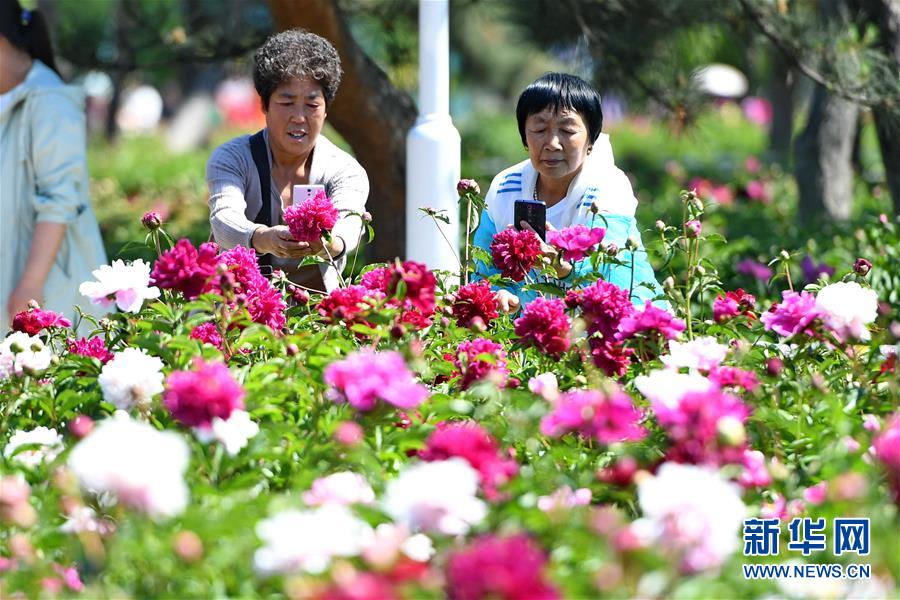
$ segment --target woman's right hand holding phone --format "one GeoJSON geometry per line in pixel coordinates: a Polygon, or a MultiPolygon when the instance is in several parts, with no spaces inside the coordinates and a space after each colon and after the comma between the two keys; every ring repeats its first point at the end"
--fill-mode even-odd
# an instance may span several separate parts
{"type": "MultiPolygon", "coordinates": [[[[561,279],[566,277],[571,273],[573,266],[571,263],[561,258],[559,251],[554,247],[541,240],[539,236],[542,255],[550,259],[551,264],[553,265],[556,272],[557,278],[561,279]]],[[[526,229],[535,232],[532,226],[525,221],[521,221],[520,225],[522,229],[526,229]]],[[[548,233],[556,229],[547,221],[545,226],[548,233]]]]}

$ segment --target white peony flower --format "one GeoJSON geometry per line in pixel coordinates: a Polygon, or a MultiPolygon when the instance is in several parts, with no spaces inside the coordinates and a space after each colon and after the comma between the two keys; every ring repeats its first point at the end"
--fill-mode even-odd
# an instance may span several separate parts
{"type": "Polygon", "coordinates": [[[39,336],[31,336],[23,332],[13,332],[0,343],[0,379],[4,379],[14,375],[35,374],[49,367],[52,357],[52,353],[39,336]]]}
{"type": "Polygon", "coordinates": [[[251,419],[249,413],[243,410],[235,409],[226,421],[218,417],[214,417],[210,427],[200,427],[194,428],[195,435],[202,443],[208,443],[215,440],[221,443],[230,456],[235,456],[245,447],[250,439],[259,433],[259,425],[251,419]]]}
{"type": "Polygon", "coordinates": [[[103,265],[91,273],[97,281],[84,281],[79,288],[79,292],[90,299],[93,304],[108,308],[116,304],[120,310],[134,313],[139,312],[145,300],[158,298],[161,292],[157,287],[149,285],[150,279],[151,265],[139,259],[127,265],[121,260],[114,260],[112,265],[103,265]]]}
{"type": "Polygon", "coordinates": [[[455,457],[448,460],[414,464],[405,468],[397,478],[388,483],[382,503],[385,511],[396,521],[413,530],[435,531],[448,535],[464,535],[471,526],[480,523],[488,513],[485,503],[476,497],[479,479],[478,473],[462,458],[455,457]]]}
{"type": "Polygon", "coordinates": [[[366,562],[378,570],[386,569],[396,562],[397,558],[400,553],[417,562],[428,562],[435,553],[432,541],[429,537],[421,533],[412,535],[405,526],[391,523],[382,523],[375,528],[373,537],[369,540],[363,549],[362,555],[366,562]]]}
{"type": "Polygon", "coordinates": [[[678,407],[681,399],[687,392],[705,392],[716,386],[716,384],[697,372],[681,373],[671,369],[659,369],[635,378],[635,386],[651,403],[658,404],[674,409],[678,407]]]}
{"type": "Polygon", "coordinates": [[[845,340],[853,338],[865,341],[869,339],[870,335],[866,325],[874,321],[877,316],[878,301],[876,292],[868,288],[864,288],[855,282],[839,282],[825,286],[821,289],[816,297],[816,307],[824,313],[824,323],[840,337],[845,340]]]}
{"type": "Polygon", "coordinates": [[[59,527],[60,531],[65,533],[74,534],[89,532],[97,533],[101,535],[106,535],[113,532],[115,528],[114,523],[110,520],[98,518],[97,514],[92,508],[85,506],[77,507],[70,515],[69,514],[65,523],[59,527]]]}
{"type": "Polygon", "coordinates": [[[667,366],[674,369],[685,368],[708,371],[719,366],[726,356],[729,349],[727,345],[719,344],[714,337],[699,337],[684,343],[673,340],[668,341],[669,354],[660,357],[661,361],[667,366]]]}
{"type": "Polygon", "coordinates": [[[258,523],[255,531],[265,544],[255,552],[254,565],[257,572],[264,575],[293,572],[299,570],[314,574],[322,573],[329,565],[332,557],[350,557],[359,555],[373,537],[373,530],[368,524],[357,517],[345,506],[330,504],[306,511],[286,510],[258,523]]]}
{"type": "Polygon", "coordinates": [[[188,501],[188,489],[183,477],[189,462],[189,450],[184,440],[174,432],[156,430],[151,425],[131,420],[125,413],[117,412],[115,417],[104,420],[85,438],[75,446],[69,458],[68,464],[83,488],[95,494],[112,493],[120,501],[144,511],[154,517],[174,516],[184,511],[188,501]]]}
{"type": "Polygon", "coordinates": [[[27,468],[33,468],[45,462],[52,462],[64,448],[62,438],[55,429],[40,426],[29,431],[18,431],[11,436],[3,452],[5,457],[19,463],[27,468]],[[41,446],[35,449],[23,450],[13,456],[17,449],[23,446],[36,444],[41,446]]]}
{"type": "Polygon", "coordinates": [[[545,372],[530,379],[528,383],[529,390],[533,393],[540,396],[549,402],[555,402],[559,395],[558,381],[555,374],[551,372],[545,372]]]}
{"type": "Polygon", "coordinates": [[[367,480],[361,475],[346,471],[332,474],[328,476],[316,479],[313,483],[311,489],[303,494],[303,502],[309,506],[317,506],[330,503],[343,505],[360,504],[372,504],[375,499],[375,494],[367,480]]]}
{"type": "Polygon", "coordinates": [[[739,546],[739,536],[746,511],[737,486],[727,481],[715,471],[706,467],[665,462],[654,476],[647,477],[638,484],[638,500],[644,516],[635,522],[636,530],[650,533],[655,542],[678,553],[682,558],[682,568],[690,573],[720,566],[739,546]]]}
{"type": "Polygon", "coordinates": [[[134,406],[145,406],[149,404],[153,396],[163,391],[163,363],[159,358],[148,355],[145,350],[134,348],[128,348],[115,354],[113,359],[103,366],[98,379],[105,400],[120,409],[127,410],[134,406]]]}

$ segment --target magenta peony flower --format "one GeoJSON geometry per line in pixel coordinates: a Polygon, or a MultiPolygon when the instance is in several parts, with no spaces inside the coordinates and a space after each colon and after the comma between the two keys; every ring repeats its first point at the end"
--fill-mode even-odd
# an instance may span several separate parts
{"type": "Polygon", "coordinates": [[[243,399],[245,392],[238,382],[232,377],[226,365],[220,362],[208,362],[196,357],[190,370],[182,371],[174,371],[166,378],[163,404],[176,420],[187,427],[206,427],[211,426],[213,418],[217,417],[226,422],[233,411],[244,407],[243,399]]]}
{"type": "Polygon", "coordinates": [[[648,300],[642,310],[637,310],[620,322],[619,329],[615,338],[620,341],[633,337],[640,333],[656,333],[665,339],[675,339],[685,328],[685,323],[667,311],[654,306],[648,300]]]}
{"type": "Polygon", "coordinates": [[[496,440],[478,424],[472,421],[441,422],[426,441],[426,447],[419,452],[419,457],[426,461],[440,461],[455,457],[461,457],[479,472],[480,480],[486,497],[493,501],[501,498],[497,488],[512,479],[519,472],[516,460],[502,456],[496,440]]]}
{"type": "Polygon", "coordinates": [[[252,321],[270,327],[274,332],[280,333],[286,322],[285,310],[287,306],[282,293],[272,285],[268,279],[261,278],[248,285],[245,291],[245,300],[247,309],[252,321]]]}
{"type": "Polygon", "coordinates": [[[592,360],[596,366],[604,371],[607,376],[612,377],[620,377],[625,375],[630,364],[634,351],[630,348],[625,348],[621,342],[616,342],[610,339],[592,337],[588,340],[592,360]]]}
{"type": "Polygon", "coordinates": [[[151,283],[162,289],[170,289],[180,291],[187,299],[192,299],[208,290],[208,286],[216,272],[219,261],[217,254],[218,246],[213,243],[205,243],[196,249],[188,239],[183,238],[178,241],[174,247],[161,254],[155,263],[151,276],[151,283]]]}
{"type": "Polygon", "coordinates": [[[742,460],[742,464],[743,470],[738,477],[738,482],[743,488],[764,487],[771,485],[772,479],[766,467],[765,457],[761,451],[748,449],[743,451],[742,460]]]}
{"type": "Polygon", "coordinates": [[[392,269],[392,278],[387,295],[395,295],[402,281],[405,291],[404,299],[425,315],[432,315],[435,309],[435,297],[436,279],[434,275],[424,264],[412,261],[406,261],[400,264],[395,264],[392,269]]]}
{"type": "Polygon", "coordinates": [[[352,285],[345,288],[336,289],[322,299],[317,308],[324,321],[329,324],[335,324],[343,322],[348,327],[355,323],[370,325],[365,318],[383,294],[359,285],[352,285]]]}
{"type": "Polygon", "coordinates": [[[565,313],[565,303],[559,298],[549,299],[542,297],[538,297],[523,308],[522,316],[514,321],[515,332],[521,339],[523,344],[536,346],[540,351],[553,356],[557,356],[569,349],[570,343],[568,336],[571,325],[570,319],[565,313]]]}
{"type": "Polygon", "coordinates": [[[900,506],[900,412],[895,412],[886,424],[882,432],[873,439],[873,451],[875,456],[887,470],[889,483],[896,503],[900,506]]]}
{"type": "Polygon", "coordinates": [[[612,341],[622,320],[634,313],[634,307],[629,298],[628,291],[608,282],[600,280],[582,290],[579,303],[582,309],[583,315],[588,327],[588,332],[592,334],[598,333],[602,334],[602,339],[612,341]]]}
{"type": "Polygon", "coordinates": [[[709,378],[722,388],[729,387],[735,387],[751,392],[759,387],[759,380],[755,372],[731,366],[717,366],[712,368],[709,374],[709,378]]]}
{"type": "Polygon", "coordinates": [[[640,423],[642,415],[629,396],[620,390],[615,391],[609,396],[597,390],[577,390],[562,394],[555,403],[554,410],[541,420],[541,433],[551,437],[559,437],[570,432],[576,432],[585,438],[593,438],[606,445],[624,441],[638,441],[646,437],[647,431],[640,423]]]}
{"type": "Polygon", "coordinates": [[[222,351],[224,346],[224,341],[214,322],[206,322],[195,327],[190,334],[190,338],[198,340],[202,343],[207,343],[222,351]]]}
{"type": "Polygon", "coordinates": [[[547,242],[563,251],[563,258],[568,261],[580,261],[590,254],[603,239],[605,234],[605,228],[589,228],[583,225],[575,225],[558,231],[548,231],[547,236],[547,242]]]}
{"type": "Polygon", "coordinates": [[[47,311],[37,308],[37,304],[33,303],[29,308],[14,315],[12,326],[13,331],[23,332],[33,336],[37,334],[45,328],[54,327],[70,328],[72,324],[70,320],[61,315],[51,311],[47,311]]]}
{"type": "MultiPolygon", "coordinates": [[[[235,293],[243,293],[247,287],[261,279],[266,279],[260,271],[255,250],[242,246],[236,246],[219,254],[219,262],[227,267],[235,286],[235,293]]],[[[217,284],[213,287],[217,293],[222,293],[217,284]]]]}
{"type": "Polygon", "coordinates": [[[388,267],[378,267],[369,271],[362,275],[359,285],[367,289],[387,295],[389,291],[393,275],[392,270],[388,267]]]}
{"type": "Polygon", "coordinates": [[[509,373],[506,360],[507,356],[502,345],[485,338],[477,338],[470,341],[463,341],[459,345],[452,361],[462,379],[460,383],[461,388],[465,390],[474,383],[483,379],[490,378],[495,381],[498,387],[503,387],[506,383],[509,373]],[[495,357],[494,363],[478,358],[481,353],[495,357]]]}
{"type": "Polygon", "coordinates": [[[115,355],[106,347],[104,339],[99,336],[95,336],[89,339],[83,337],[77,340],[73,338],[67,339],[67,345],[69,353],[97,358],[103,365],[109,362],[115,355]]]}
{"type": "Polygon", "coordinates": [[[407,367],[402,355],[397,352],[374,352],[370,350],[362,350],[349,355],[346,359],[329,364],[324,371],[325,382],[330,388],[327,393],[327,397],[336,403],[347,402],[359,411],[366,412],[375,408],[379,399],[401,409],[411,409],[420,405],[428,396],[427,388],[418,383],[407,367]]]}
{"type": "Polygon", "coordinates": [[[541,255],[541,249],[540,240],[534,232],[526,230],[518,230],[510,228],[494,234],[491,246],[492,260],[504,277],[517,281],[522,281],[527,273],[535,266],[541,255]]]}
{"type": "Polygon", "coordinates": [[[493,320],[499,317],[498,309],[499,305],[496,296],[489,283],[485,280],[480,280],[459,287],[455,295],[455,299],[452,306],[452,313],[456,319],[457,324],[461,327],[471,327],[474,318],[480,318],[484,326],[489,326],[493,320]]]}
{"type": "Polygon", "coordinates": [[[761,315],[760,319],[764,325],[766,330],[771,330],[785,337],[789,337],[798,334],[815,335],[814,322],[825,315],[817,307],[815,295],[805,291],[798,293],[790,291],[784,291],[782,295],[783,299],[781,303],[773,304],[769,311],[761,315]]]}
{"type": "Polygon", "coordinates": [[[339,212],[330,199],[326,196],[324,191],[319,190],[315,196],[304,201],[298,205],[290,206],[284,210],[284,221],[294,238],[301,242],[317,242],[324,236],[330,233],[339,218],[339,212]]]}
{"type": "Polygon", "coordinates": [[[755,296],[747,293],[740,287],[736,290],[732,291],[727,291],[725,296],[718,295],[713,305],[713,313],[714,319],[717,323],[729,320],[740,315],[745,315],[754,320],[756,315],[752,312],[755,307],[756,301],[755,296]]]}
{"type": "Polygon", "coordinates": [[[446,566],[447,595],[450,600],[479,600],[489,598],[501,600],[556,600],[561,595],[544,577],[546,558],[541,549],[524,534],[505,537],[486,535],[477,539],[465,548],[452,554],[446,566]]]}
{"type": "Polygon", "coordinates": [[[696,464],[722,465],[730,463],[742,464],[746,441],[732,434],[733,429],[741,430],[750,412],[750,408],[737,397],[713,387],[706,391],[684,393],[674,406],[659,399],[651,399],[651,406],[659,423],[665,430],[673,444],[667,453],[667,459],[677,462],[696,464]]]}
{"type": "Polygon", "coordinates": [[[750,276],[760,281],[765,282],[772,277],[773,273],[772,269],[765,264],[752,259],[746,259],[736,264],[736,270],[738,273],[750,276]]]}

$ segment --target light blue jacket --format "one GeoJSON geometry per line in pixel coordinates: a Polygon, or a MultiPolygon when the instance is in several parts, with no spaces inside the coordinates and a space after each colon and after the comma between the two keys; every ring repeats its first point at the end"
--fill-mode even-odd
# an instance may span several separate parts
{"type": "MultiPolygon", "coordinates": [[[[598,273],[601,278],[631,292],[633,304],[643,306],[646,300],[653,300],[662,293],[644,248],[634,215],[637,203],[627,176],[615,166],[608,136],[601,133],[579,174],[571,183],[566,197],[548,210],[548,220],[555,221],[563,227],[579,225],[605,228],[604,243],[613,243],[620,249],[616,259],[623,264],[607,263],[599,265],[598,273]],[[629,238],[639,243],[634,253],[624,249],[629,238]],[[591,211],[596,204],[598,212],[591,211]]],[[[474,245],[489,253],[493,236],[513,223],[514,201],[532,199],[538,175],[528,159],[501,172],[495,177],[485,198],[487,205],[474,236],[474,245]]],[[[591,274],[594,268],[589,258],[574,264],[573,272],[563,279],[542,279],[535,269],[529,276],[530,280],[556,284],[565,288],[572,287],[579,279],[591,274]]],[[[535,291],[523,289],[524,282],[503,286],[519,296],[524,305],[539,295],[535,291]]],[[[487,277],[501,273],[495,266],[476,262],[476,277],[487,277]]],[[[667,309],[668,303],[659,299],[653,303],[667,309]]]]}

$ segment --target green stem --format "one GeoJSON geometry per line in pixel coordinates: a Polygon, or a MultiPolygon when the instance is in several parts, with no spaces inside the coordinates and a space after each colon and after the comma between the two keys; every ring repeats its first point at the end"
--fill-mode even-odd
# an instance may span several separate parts
{"type": "Polygon", "coordinates": [[[459,258],[455,248],[439,225],[438,221],[434,215],[431,215],[439,232],[448,245],[451,249],[453,255],[457,260],[461,272],[463,269],[463,265],[459,258]]]}

